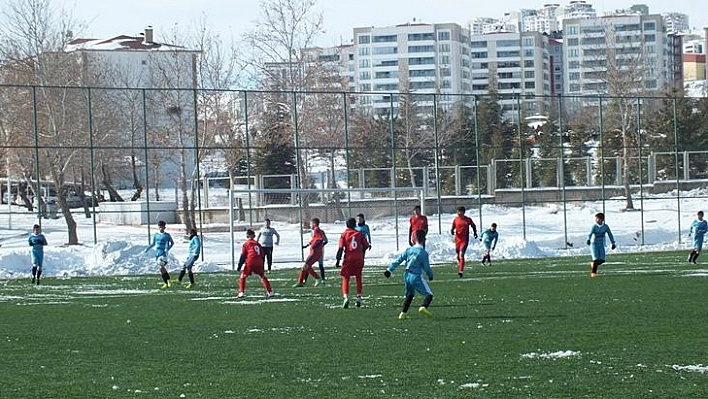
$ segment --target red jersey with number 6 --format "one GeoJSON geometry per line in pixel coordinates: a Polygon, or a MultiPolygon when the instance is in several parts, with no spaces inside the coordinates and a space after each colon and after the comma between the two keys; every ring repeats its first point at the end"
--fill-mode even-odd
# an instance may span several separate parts
{"type": "Polygon", "coordinates": [[[344,251],[344,256],[341,274],[343,275],[347,274],[352,275],[360,273],[364,265],[364,254],[365,250],[369,245],[368,241],[365,235],[355,229],[347,228],[341,235],[339,239],[338,247],[344,251]]]}

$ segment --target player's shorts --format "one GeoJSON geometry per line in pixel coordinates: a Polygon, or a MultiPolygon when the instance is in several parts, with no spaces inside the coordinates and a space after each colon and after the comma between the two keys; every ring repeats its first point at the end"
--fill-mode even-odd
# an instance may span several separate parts
{"type": "Polygon", "coordinates": [[[405,288],[405,296],[412,296],[416,292],[426,296],[433,294],[428,284],[424,279],[422,275],[412,274],[414,273],[404,272],[405,288]]]}
{"type": "Polygon", "coordinates": [[[360,275],[362,274],[364,265],[363,261],[354,263],[347,263],[345,258],[340,271],[339,274],[344,277],[350,277],[360,275]]]}
{"type": "Polygon", "coordinates": [[[704,235],[702,234],[697,234],[695,235],[694,236],[694,249],[698,250],[702,250],[703,243],[704,239],[704,235]]]}
{"type": "Polygon", "coordinates": [[[468,240],[469,239],[465,240],[456,239],[455,242],[455,246],[456,252],[461,253],[465,253],[468,247],[468,240]]]}
{"type": "Polygon", "coordinates": [[[261,264],[253,265],[245,264],[243,269],[241,273],[241,278],[243,278],[247,277],[251,275],[256,275],[262,278],[264,277],[264,266],[261,264]]]}
{"type": "Polygon", "coordinates": [[[594,243],[591,245],[592,259],[595,260],[605,260],[606,255],[604,243],[600,244],[594,243]]]}
{"type": "Polygon", "coordinates": [[[191,271],[192,268],[194,264],[199,257],[199,255],[194,255],[189,257],[188,258],[184,264],[184,268],[191,271]]]}

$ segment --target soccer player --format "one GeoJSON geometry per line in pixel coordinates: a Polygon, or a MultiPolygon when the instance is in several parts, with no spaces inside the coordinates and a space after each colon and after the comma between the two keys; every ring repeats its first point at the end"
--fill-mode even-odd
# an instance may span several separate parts
{"type": "Polygon", "coordinates": [[[605,222],[605,217],[604,213],[597,213],[595,216],[595,223],[592,227],[588,236],[587,245],[592,245],[591,249],[593,261],[591,263],[591,277],[594,278],[597,276],[597,270],[599,265],[605,263],[605,234],[609,237],[611,244],[611,249],[616,249],[616,242],[610,228],[605,222]]]}
{"type": "MultiPolygon", "coordinates": [[[[318,266],[320,271],[320,275],[323,283],[325,280],[324,255],[324,247],[329,243],[328,238],[325,231],[320,228],[320,231],[322,235],[323,239],[322,249],[322,253],[318,260],[318,266]]],[[[307,281],[309,274],[305,274],[303,281],[304,284],[307,281]]],[[[304,248],[308,246],[303,247],[304,248]]]]}
{"type": "Polygon", "coordinates": [[[312,266],[323,256],[324,236],[319,227],[320,221],[318,218],[312,218],[310,222],[310,226],[312,230],[312,237],[309,243],[302,247],[304,249],[310,246],[310,252],[299,274],[297,283],[292,287],[304,287],[305,283],[305,277],[308,273],[316,279],[315,286],[323,285],[323,281],[312,266]]]}
{"type": "Polygon", "coordinates": [[[369,244],[367,250],[371,250],[371,238],[370,229],[368,225],[367,225],[365,221],[365,217],[363,213],[360,213],[356,215],[356,230],[362,233],[366,238],[369,244]]]}
{"type": "Polygon", "coordinates": [[[249,228],[246,233],[247,240],[243,245],[237,271],[243,270],[240,275],[238,286],[239,291],[237,298],[243,298],[246,284],[246,278],[253,274],[257,275],[260,279],[262,284],[266,290],[267,297],[272,297],[274,294],[268,279],[264,273],[264,259],[265,253],[260,243],[255,240],[255,232],[249,228]]]}
{"type": "Polygon", "coordinates": [[[490,255],[492,250],[494,250],[497,243],[498,237],[498,232],[496,231],[497,225],[496,223],[491,223],[490,228],[484,231],[481,236],[482,242],[484,246],[484,251],[482,260],[482,264],[486,265],[485,260],[490,266],[492,263],[490,255]]]}
{"type": "Polygon", "coordinates": [[[161,288],[164,290],[171,287],[169,274],[166,268],[169,250],[173,247],[174,242],[170,234],[165,231],[166,227],[165,221],[160,220],[157,225],[159,231],[154,234],[152,242],[145,250],[144,252],[148,252],[151,248],[155,247],[155,258],[162,278],[164,283],[161,288]]]}
{"type": "Polygon", "coordinates": [[[429,261],[429,255],[425,249],[425,231],[421,230],[416,230],[416,244],[408,248],[398,256],[384,272],[385,277],[390,277],[392,272],[404,261],[406,265],[404,274],[405,288],[405,298],[402,311],[399,315],[399,320],[405,320],[416,291],[425,296],[422,306],[418,309],[419,313],[429,318],[433,317],[432,313],[428,310],[433,298],[433,294],[428,285],[423,278],[422,274],[425,273],[429,281],[433,281],[433,273],[429,261]]]}
{"type": "Polygon", "coordinates": [[[195,282],[194,275],[192,269],[194,264],[199,257],[201,252],[201,241],[198,234],[196,229],[191,229],[189,236],[190,240],[187,258],[183,267],[179,275],[178,280],[181,284],[186,272],[190,282],[186,288],[190,290],[195,287],[195,282]]]}
{"type": "Polygon", "coordinates": [[[345,309],[349,307],[349,285],[351,276],[355,276],[356,288],[356,307],[361,307],[363,286],[362,277],[362,272],[364,265],[364,254],[369,245],[368,241],[365,235],[356,229],[356,220],[350,217],[346,222],[346,228],[339,238],[338,247],[338,251],[336,255],[336,267],[339,268],[340,262],[344,254],[344,259],[340,274],[343,278],[342,282],[343,306],[345,309]]]}
{"type": "Polygon", "coordinates": [[[272,267],[273,253],[274,244],[279,246],[280,236],[278,232],[277,232],[275,228],[271,227],[271,223],[270,219],[266,218],[264,222],[265,224],[259,231],[258,235],[256,239],[262,246],[265,254],[265,258],[267,262],[267,269],[270,273],[272,267]],[[273,240],[274,235],[276,238],[275,243],[273,240]]]}
{"type": "Polygon", "coordinates": [[[708,229],[708,222],[703,219],[704,215],[703,211],[699,211],[697,214],[697,219],[693,221],[689,231],[689,238],[693,234],[694,241],[694,245],[693,249],[688,258],[688,262],[696,264],[696,260],[700,254],[703,245],[704,237],[708,229]]]}
{"type": "Polygon", "coordinates": [[[43,247],[48,244],[46,238],[42,233],[41,225],[34,224],[33,228],[33,232],[28,239],[28,243],[31,248],[32,272],[32,279],[30,283],[40,285],[40,277],[42,272],[43,262],[43,256],[44,252],[43,247]]]}
{"type": "Polygon", "coordinates": [[[422,231],[426,234],[423,235],[424,238],[427,234],[428,230],[428,220],[426,216],[422,215],[420,206],[416,205],[413,209],[413,216],[409,219],[410,224],[409,231],[409,246],[416,244],[417,231],[422,231]]]}
{"type": "Polygon", "coordinates": [[[464,215],[466,210],[464,206],[457,207],[457,215],[452,223],[451,234],[455,236],[455,244],[456,256],[458,264],[458,274],[459,278],[463,277],[465,262],[465,255],[469,241],[469,231],[471,227],[475,240],[478,237],[475,223],[468,217],[464,215]]]}

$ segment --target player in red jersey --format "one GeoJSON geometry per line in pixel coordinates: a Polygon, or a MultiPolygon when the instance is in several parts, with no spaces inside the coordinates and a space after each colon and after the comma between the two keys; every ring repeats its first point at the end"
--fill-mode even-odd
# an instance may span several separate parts
{"type": "Polygon", "coordinates": [[[466,210],[464,206],[457,207],[457,215],[452,224],[451,232],[455,237],[455,247],[458,266],[458,276],[462,279],[465,265],[465,255],[469,241],[469,229],[472,229],[475,239],[478,238],[476,226],[472,219],[464,215],[466,210]]]}
{"type": "Polygon", "coordinates": [[[338,246],[338,251],[336,257],[336,266],[338,269],[343,253],[344,259],[340,274],[343,278],[342,285],[342,292],[344,300],[343,304],[343,308],[349,308],[349,285],[351,276],[355,276],[356,286],[356,307],[360,307],[362,303],[362,293],[363,287],[362,276],[362,272],[364,265],[364,255],[369,243],[365,235],[356,230],[356,220],[350,217],[346,222],[347,229],[340,235],[338,246]]]}
{"type": "Polygon", "coordinates": [[[245,265],[239,279],[238,286],[238,298],[244,297],[245,286],[247,277],[253,274],[257,275],[266,290],[268,298],[274,295],[268,279],[264,273],[264,262],[265,252],[262,246],[255,239],[255,232],[249,228],[246,233],[247,240],[243,245],[237,271],[241,271],[242,267],[245,265]]]}
{"type": "Polygon", "coordinates": [[[415,232],[419,230],[424,231],[427,236],[428,229],[428,220],[426,216],[422,215],[420,206],[416,205],[413,209],[413,215],[410,219],[409,236],[409,245],[412,246],[416,244],[416,234],[415,232]]]}
{"type": "Polygon", "coordinates": [[[324,240],[324,236],[319,227],[320,221],[318,218],[312,218],[310,222],[310,226],[312,230],[312,237],[309,243],[302,248],[310,247],[310,252],[299,274],[297,283],[292,287],[304,287],[305,277],[308,273],[316,279],[315,286],[323,284],[323,281],[318,274],[312,267],[323,255],[324,240]]]}

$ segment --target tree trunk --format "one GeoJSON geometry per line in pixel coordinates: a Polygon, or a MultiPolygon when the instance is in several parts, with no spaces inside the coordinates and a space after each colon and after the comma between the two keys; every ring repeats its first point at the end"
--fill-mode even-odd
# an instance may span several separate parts
{"type": "MultiPolygon", "coordinates": [[[[106,168],[104,163],[102,161],[101,164],[102,184],[107,190],[109,194],[109,200],[112,202],[123,202],[123,199],[115,189],[112,184],[111,177],[110,179],[110,174],[106,168]]],[[[138,187],[140,192],[142,191],[142,187],[138,187]]],[[[135,198],[130,200],[135,201],[135,198]]]]}

